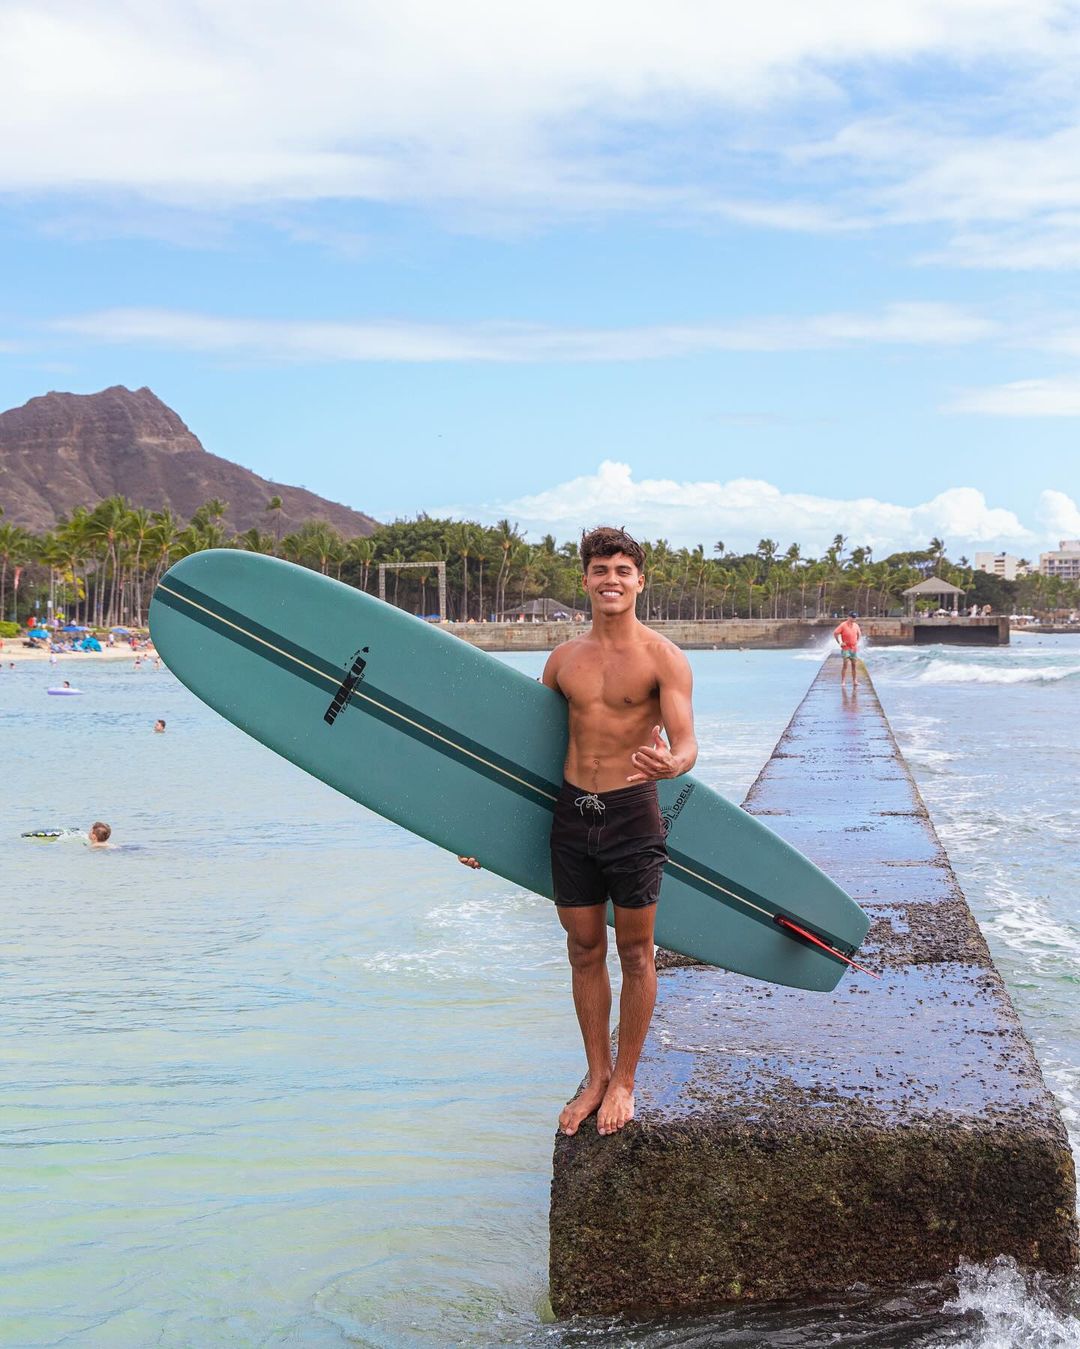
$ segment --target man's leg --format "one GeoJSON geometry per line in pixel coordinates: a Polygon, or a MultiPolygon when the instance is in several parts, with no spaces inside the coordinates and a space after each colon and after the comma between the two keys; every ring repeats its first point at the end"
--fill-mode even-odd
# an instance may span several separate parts
{"type": "Polygon", "coordinates": [[[598,1131],[601,1135],[615,1133],[633,1118],[635,1072],[652,1016],[656,995],[656,974],[653,938],[656,904],[636,908],[615,907],[616,938],[623,978],[620,1000],[618,1046],[615,1067],[598,1114],[598,1131]]]}
{"type": "Polygon", "coordinates": [[[572,974],[573,998],[587,1058],[588,1080],[584,1088],[562,1111],[559,1121],[559,1131],[569,1135],[576,1133],[582,1121],[599,1108],[611,1078],[610,1022],[611,992],[607,966],[606,906],[602,903],[583,907],[556,906],[560,921],[567,934],[567,945],[572,974]]]}

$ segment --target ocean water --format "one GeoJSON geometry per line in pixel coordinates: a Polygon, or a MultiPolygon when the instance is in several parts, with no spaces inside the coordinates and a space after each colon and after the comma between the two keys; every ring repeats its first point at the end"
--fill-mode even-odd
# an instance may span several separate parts
{"type": "MultiPolygon", "coordinates": [[[[691,1321],[551,1323],[546,1301],[547,1201],[555,1117],[583,1069],[561,938],[548,904],[485,873],[476,874],[281,762],[203,707],[169,674],[87,659],[58,671],[85,691],[80,699],[45,696],[57,673],[36,665],[0,670],[1,1028],[7,1053],[0,1085],[0,1344],[21,1346],[280,1345],[423,1349],[443,1345],[665,1349],[712,1345],[1051,1346],[1080,1344],[1074,1290],[1026,1280],[1009,1265],[962,1270],[955,1299],[917,1288],[884,1300],[853,1294],[819,1306],[741,1311],[691,1321]],[[90,824],[112,823],[116,849],[20,840],[21,830],[90,824]]],[[[1007,650],[883,649],[868,654],[882,698],[1077,1141],[1080,1137],[1080,930],[1072,898],[1080,741],[1080,639],[1022,638],[1007,650]]],[[[815,652],[693,652],[702,775],[734,800],[742,797],[814,674],[815,652]]],[[[510,662],[532,674],[544,657],[520,655],[510,662]]]]}

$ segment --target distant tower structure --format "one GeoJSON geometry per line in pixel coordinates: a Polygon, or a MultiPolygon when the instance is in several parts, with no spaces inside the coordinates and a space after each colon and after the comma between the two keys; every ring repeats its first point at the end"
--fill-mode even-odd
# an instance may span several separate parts
{"type": "Polygon", "coordinates": [[[411,562],[378,562],[378,598],[386,602],[385,583],[386,570],[397,570],[413,568],[429,569],[433,566],[437,568],[438,578],[439,618],[441,623],[446,622],[447,616],[446,591],[446,561],[424,562],[415,561],[411,562]]]}

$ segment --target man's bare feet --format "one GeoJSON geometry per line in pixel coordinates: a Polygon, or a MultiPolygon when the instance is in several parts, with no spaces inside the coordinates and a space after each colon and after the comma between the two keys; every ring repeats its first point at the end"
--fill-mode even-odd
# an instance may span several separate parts
{"type": "Polygon", "coordinates": [[[597,1126],[599,1135],[607,1135],[617,1132],[634,1117],[634,1097],[632,1091],[624,1086],[613,1082],[608,1086],[598,1113],[597,1126]]]}
{"type": "Polygon", "coordinates": [[[590,1081],[583,1088],[580,1093],[565,1106],[559,1117],[559,1130],[565,1135],[574,1135],[583,1121],[600,1107],[608,1087],[608,1079],[604,1078],[594,1083],[590,1081]]]}

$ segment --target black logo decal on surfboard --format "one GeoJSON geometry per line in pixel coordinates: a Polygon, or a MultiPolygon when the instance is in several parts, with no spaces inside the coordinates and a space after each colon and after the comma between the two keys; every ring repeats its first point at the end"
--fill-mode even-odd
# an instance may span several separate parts
{"type": "Polygon", "coordinates": [[[346,704],[357,684],[362,680],[367,661],[363,659],[363,655],[369,653],[369,648],[365,646],[356,656],[351,665],[348,672],[336,691],[332,700],[324,715],[324,721],[329,725],[333,725],[338,715],[346,704]]]}
{"type": "Polygon", "coordinates": [[[689,782],[682,790],[675,801],[662,815],[663,831],[666,836],[694,791],[695,784],[689,782]]]}

